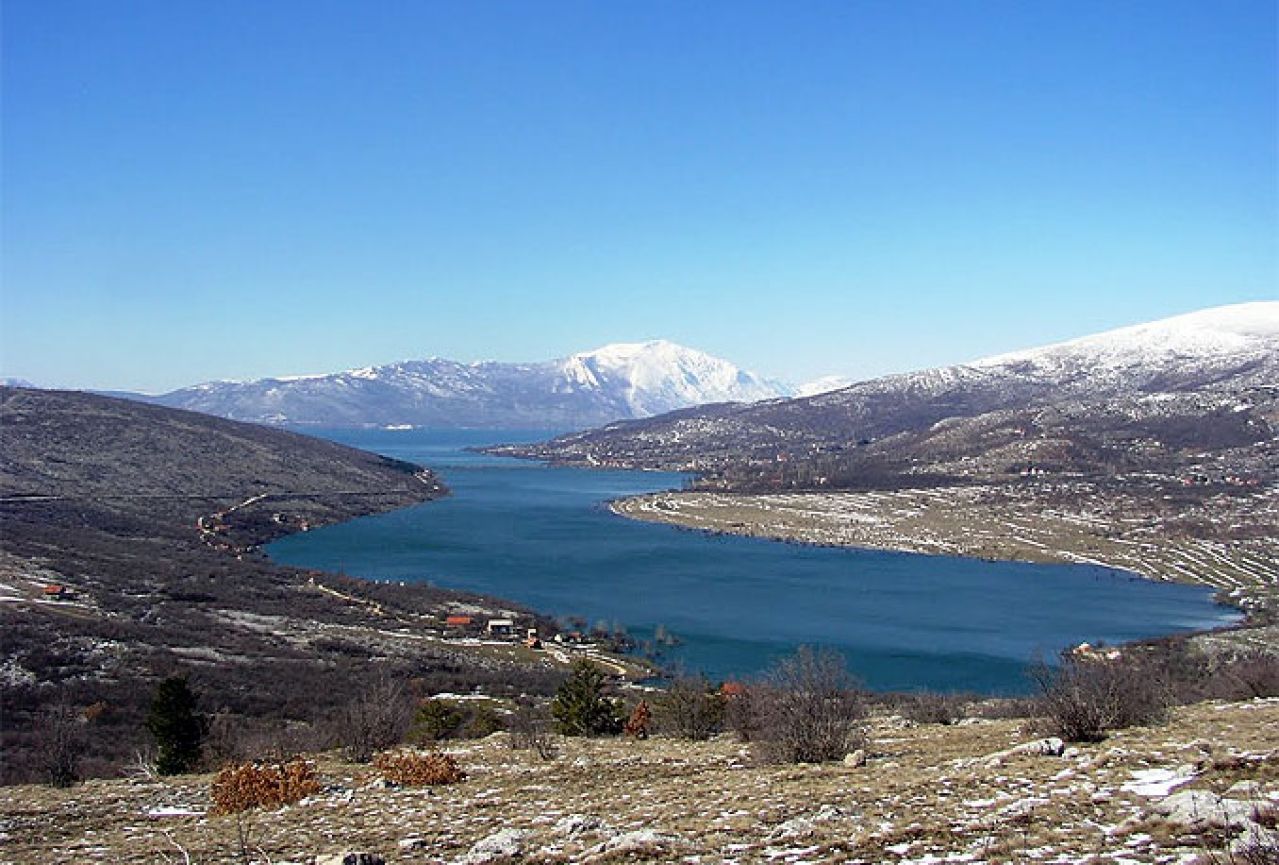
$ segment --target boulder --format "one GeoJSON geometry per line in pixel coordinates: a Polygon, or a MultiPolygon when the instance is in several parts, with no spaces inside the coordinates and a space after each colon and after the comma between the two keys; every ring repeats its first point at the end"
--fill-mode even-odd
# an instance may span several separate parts
{"type": "Polygon", "coordinates": [[[843,759],[843,765],[851,767],[861,767],[865,765],[867,761],[867,756],[864,749],[858,749],[846,755],[843,759]]]}
{"type": "Polygon", "coordinates": [[[1165,817],[1168,822],[1187,827],[1203,827],[1236,828],[1244,826],[1251,822],[1255,809],[1252,803],[1236,799],[1225,798],[1208,790],[1186,790],[1172,794],[1155,805],[1154,810],[1165,817]]]}
{"type": "Polygon", "coordinates": [[[585,833],[597,831],[604,827],[603,821],[597,817],[585,815],[574,814],[564,816],[555,823],[554,830],[556,834],[573,839],[585,833]]]}
{"type": "Polygon", "coordinates": [[[341,852],[343,853],[328,854],[317,856],[315,860],[315,865],[386,865],[385,859],[381,855],[365,852],[341,852]]]}
{"type": "Polygon", "coordinates": [[[513,858],[522,855],[528,835],[527,831],[511,828],[505,828],[476,842],[462,861],[467,865],[478,865],[506,858],[513,858]]]}
{"type": "Polygon", "coordinates": [[[686,845],[686,841],[678,836],[660,833],[652,829],[642,829],[616,835],[587,852],[592,855],[643,854],[668,853],[686,845]]]}

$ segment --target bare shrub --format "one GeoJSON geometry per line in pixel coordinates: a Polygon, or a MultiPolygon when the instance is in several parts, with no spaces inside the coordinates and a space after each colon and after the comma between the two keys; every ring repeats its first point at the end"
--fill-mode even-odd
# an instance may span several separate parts
{"type": "Polygon", "coordinates": [[[412,702],[403,686],[397,681],[382,679],[339,711],[335,719],[334,737],[348,760],[359,763],[366,763],[379,751],[385,750],[401,742],[412,721],[412,702]]]}
{"type": "Polygon", "coordinates": [[[1025,719],[1035,717],[1039,712],[1039,702],[1032,698],[992,698],[980,702],[973,706],[973,713],[975,717],[991,720],[1025,719]]]}
{"type": "Polygon", "coordinates": [[[300,754],[321,750],[326,744],[321,734],[310,724],[279,719],[248,718],[222,710],[211,715],[203,748],[205,762],[214,768],[248,762],[284,763],[293,760],[300,754]]]}
{"type": "Polygon", "coordinates": [[[80,780],[80,762],[87,746],[86,717],[68,703],[60,702],[45,707],[38,716],[36,751],[39,768],[46,782],[52,786],[63,788],[71,786],[80,780]]]}
{"type": "Polygon", "coordinates": [[[753,698],[758,700],[758,724],[752,743],[757,758],[768,763],[813,763],[837,760],[866,743],[866,733],[861,721],[866,716],[866,699],[858,684],[848,672],[842,655],[832,650],[801,647],[796,654],[778,661],[762,685],[753,686],[753,698]]]}
{"type": "Polygon", "coordinates": [[[385,780],[403,786],[432,786],[458,783],[466,779],[466,775],[453,756],[440,752],[422,753],[409,751],[379,753],[373,760],[373,765],[385,780]]]}
{"type": "Polygon", "coordinates": [[[1221,672],[1235,683],[1240,697],[1250,698],[1279,696],[1279,656],[1261,651],[1250,651],[1234,657],[1224,665],[1221,672]]]}
{"type": "Polygon", "coordinates": [[[762,721],[761,713],[762,705],[762,688],[750,687],[735,683],[731,689],[727,688],[723,689],[725,724],[741,743],[750,743],[759,738],[762,721]]]}
{"type": "Polygon", "coordinates": [[[903,717],[918,724],[934,724],[949,725],[954,724],[965,717],[965,711],[969,702],[968,698],[958,695],[933,692],[922,692],[902,696],[895,706],[896,710],[903,717]]]}
{"type": "Polygon", "coordinates": [[[726,699],[723,694],[715,690],[705,678],[681,678],[675,680],[666,691],[656,698],[654,705],[654,714],[657,727],[660,731],[693,741],[703,741],[723,730],[726,712],[726,699]]]}
{"type": "Polygon", "coordinates": [[[1144,663],[1140,658],[1082,658],[1066,655],[1057,669],[1041,663],[1032,668],[1031,675],[1039,689],[1039,714],[1047,724],[1047,731],[1068,741],[1081,742],[1101,741],[1108,730],[1155,723],[1165,719],[1170,700],[1166,678],[1156,664],[1144,663]]]}
{"type": "Polygon", "coordinates": [[[510,744],[514,750],[532,750],[543,760],[553,759],[556,755],[556,748],[551,734],[552,720],[544,709],[530,703],[520,703],[509,721],[510,744]]]}
{"type": "Polygon", "coordinates": [[[286,763],[276,764],[244,764],[228,766],[219,771],[212,781],[210,790],[213,803],[212,815],[236,814],[253,808],[272,809],[294,802],[319,792],[320,787],[311,764],[301,759],[286,763]]]}

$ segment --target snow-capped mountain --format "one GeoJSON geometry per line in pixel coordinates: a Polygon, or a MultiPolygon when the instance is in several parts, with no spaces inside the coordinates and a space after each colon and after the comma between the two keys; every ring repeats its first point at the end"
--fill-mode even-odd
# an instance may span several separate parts
{"type": "Polygon", "coordinates": [[[1152,322],[1125,327],[1054,344],[995,355],[967,363],[886,376],[862,382],[839,376],[827,376],[797,387],[796,397],[818,397],[851,387],[859,391],[912,392],[921,395],[968,387],[1014,387],[1018,389],[1051,389],[1056,396],[1076,392],[1088,394],[1184,389],[1209,384],[1215,377],[1251,375],[1260,383],[1274,383],[1275,364],[1279,361],[1279,301],[1261,301],[1207,309],[1152,322]]]}
{"type": "Polygon", "coordinates": [[[341,426],[401,426],[578,428],[652,415],[712,402],[750,402],[790,395],[787,387],[745,371],[729,362],[673,343],[661,341],[614,344],[551,361],[524,364],[492,362],[464,363],[438,358],[402,362],[326,375],[291,376],[246,382],[209,382],[153,398],[163,404],[246,421],[341,426]]]}
{"type": "Polygon", "coordinates": [[[1179,389],[1186,385],[1208,384],[1216,375],[1245,373],[1254,363],[1262,375],[1272,375],[1279,350],[1279,301],[1264,301],[1213,308],[1093,335],[1048,346],[989,357],[970,364],[976,370],[1002,371],[1067,387],[1078,385],[1091,389],[1179,389]]]}
{"type": "MultiPolygon", "coordinates": [[[[1124,417],[1146,423],[1166,406],[1186,417],[1232,412],[1279,394],[1279,301],[1267,301],[1215,308],[1033,349],[999,355],[964,364],[882,377],[813,395],[746,406],[710,407],[568,436],[529,452],[547,459],[588,459],[667,465],[712,459],[738,460],[751,452],[824,453],[925,431],[959,419],[1053,407],[1075,418],[1124,417]]],[[[1270,425],[1264,410],[1248,423],[1270,425]]]]}

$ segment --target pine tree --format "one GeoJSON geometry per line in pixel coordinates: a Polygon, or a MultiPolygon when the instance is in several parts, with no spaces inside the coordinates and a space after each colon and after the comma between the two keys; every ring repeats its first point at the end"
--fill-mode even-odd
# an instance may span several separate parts
{"type": "Polygon", "coordinates": [[[158,750],[156,769],[163,776],[191,771],[198,763],[201,755],[201,744],[205,730],[204,719],[196,712],[196,698],[185,677],[171,677],[162,681],[157,688],[150,707],[146,725],[156,742],[158,750]]]}
{"type": "Polygon", "coordinates": [[[558,732],[572,736],[591,736],[617,733],[621,727],[620,706],[616,701],[603,696],[605,676],[598,666],[586,659],[580,659],[574,663],[570,677],[561,686],[551,704],[551,710],[558,732]]]}

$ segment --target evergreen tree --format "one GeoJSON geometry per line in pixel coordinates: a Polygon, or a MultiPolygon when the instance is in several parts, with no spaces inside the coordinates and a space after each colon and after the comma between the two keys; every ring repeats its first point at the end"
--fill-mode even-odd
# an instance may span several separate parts
{"type": "Polygon", "coordinates": [[[561,686],[551,704],[551,711],[558,732],[572,736],[592,736],[618,733],[622,725],[621,708],[619,703],[603,695],[605,676],[598,666],[586,659],[579,659],[574,663],[570,677],[561,686]]]}
{"type": "Polygon", "coordinates": [[[191,771],[198,763],[201,755],[201,744],[205,731],[204,719],[196,712],[196,699],[185,677],[171,677],[162,681],[157,688],[150,707],[146,725],[156,742],[158,750],[156,769],[163,776],[191,771]]]}

